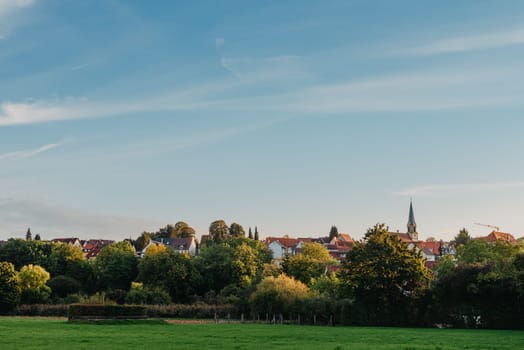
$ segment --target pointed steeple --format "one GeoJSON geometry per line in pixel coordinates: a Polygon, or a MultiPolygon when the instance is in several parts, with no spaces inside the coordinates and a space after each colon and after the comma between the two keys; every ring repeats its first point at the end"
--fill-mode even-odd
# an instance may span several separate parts
{"type": "Polygon", "coordinates": [[[417,226],[415,220],[412,202],[412,200],[410,200],[410,205],[408,223],[407,225],[408,233],[413,241],[418,241],[418,235],[416,227],[417,226]]]}

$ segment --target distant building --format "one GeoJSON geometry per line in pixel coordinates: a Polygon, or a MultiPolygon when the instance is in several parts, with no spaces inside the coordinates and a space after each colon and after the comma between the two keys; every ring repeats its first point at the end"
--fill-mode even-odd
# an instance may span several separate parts
{"type": "Polygon", "coordinates": [[[197,244],[195,239],[192,235],[191,237],[166,238],[161,238],[155,241],[151,240],[147,246],[140,252],[140,256],[144,255],[149,247],[154,244],[159,245],[165,246],[167,248],[172,249],[181,254],[187,254],[191,256],[195,256],[197,251],[197,244]]]}
{"type": "Polygon", "coordinates": [[[309,238],[270,237],[267,237],[264,242],[265,244],[272,253],[273,260],[277,263],[289,255],[292,256],[300,253],[305,244],[310,243],[317,243],[323,245],[328,251],[331,256],[339,261],[346,257],[347,252],[353,247],[354,243],[353,239],[348,235],[350,234],[339,234],[339,238],[333,238],[330,242],[329,237],[309,238]]]}
{"type": "Polygon", "coordinates": [[[86,241],[81,242],[82,244],[82,250],[88,260],[90,259],[94,259],[98,255],[102,248],[110,244],[114,243],[114,240],[95,239],[91,239],[86,241]]]}
{"type": "Polygon", "coordinates": [[[511,244],[518,244],[518,241],[514,238],[513,234],[496,231],[492,231],[488,236],[481,238],[483,239],[489,243],[495,243],[498,241],[500,241],[511,244]]]}
{"type": "Polygon", "coordinates": [[[399,231],[393,232],[389,232],[391,236],[396,236],[402,240],[403,242],[407,244],[410,249],[415,247],[414,243],[419,241],[417,229],[412,202],[410,200],[409,216],[408,214],[407,233],[400,233],[399,231]]]}
{"type": "Polygon", "coordinates": [[[52,239],[51,242],[55,243],[59,243],[68,244],[73,246],[82,247],[81,240],[80,242],[79,238],[55,238],[57,239],[52,239]]]}
{"type": "Polygon", "coordinates": [[[294,238],[280,237],[267,237],[264,242],[268,248],[272,253],[273,260],[280,260],[284,259],[288,255],[295,255],[297,247],[300,241],[294,238]]]}

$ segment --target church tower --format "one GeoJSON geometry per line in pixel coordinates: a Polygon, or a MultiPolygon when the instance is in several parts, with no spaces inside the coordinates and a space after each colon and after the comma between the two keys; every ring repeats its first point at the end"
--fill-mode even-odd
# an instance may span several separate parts
{"type": "Polygon", "coordinates": [[[418,241],[418,233],[416,228],[416,224],[414,214],[412,203],[412,201],[410,201],[410,205],[408,222],[407,225],[408,233],[410,237],[413,241],[418,241]]]}

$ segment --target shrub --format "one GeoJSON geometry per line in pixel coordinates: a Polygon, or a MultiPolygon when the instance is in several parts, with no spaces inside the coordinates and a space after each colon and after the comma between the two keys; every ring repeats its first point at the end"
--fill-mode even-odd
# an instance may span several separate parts
{"type": "Polygon", "coordinates": [[[147,317],[146,310],[147,310],[145,306],[119,305],[82,304],[73,304],[69,306],[68,317],[69,321],[80,320],[107,319],[142,319],[147,317]]]}
{"type": "Polygon", "coordinates": [[[132,288],[128,293],[125,301],[129,304],[138,304],[161,305],[171,304],[171,298],[168,292],[161,288],[154,287],[152,288],[145,287],[137,288],[132,288]]]}
{"type": "Polygon", "coordinates": [[[0,262],[0,312],[4,312],[12,310],[16,306],[19,301],[20,297],[20,289],[15,269],[13,264],[8,262],[0,262]]]}
{"type": "Polygon", "coordinates": [[[68,314],[68,310],[69,306],[65,304],[54,304],[56,305],[48,304],[25,304],[23,305],[19,305],[14,311],[14,315],[19,316],[32,316],[55,317],[66,317],[68,314]]]}
{"type": "Polygon", "coordinates": [[[308,287],[301,282],[300,282],[283,274],[275,278],[271,276],[264,278],[257,286],[256,291],[252,294],[250,298],[252,309],[255,313],[281,313],[296,312],[297,306],[303,300],[307,298],[308,294],[308,287]]]}
{"type": "Polygon", "coordinates": [[[159,305],[147,305],[147,312],[149,317],[157,317],[164,318],[162,317],[181,318],[214,318],[216,314],[219,317],[226,317],[229,315],[232,317],[236,316],[236,309],[231,305],[226,304],[222,305],[211,305],[200,303],[195,304],[181,304],[159,305]]]}
{"type": "Polygon", "coordinates": [[[79,292],[81,288],[81,284],[77,280],[67,276],[63,275],[58,276],[53,278],[46,283],[51,288],[53,295],[63,298],[70,294],[79,292]]]}

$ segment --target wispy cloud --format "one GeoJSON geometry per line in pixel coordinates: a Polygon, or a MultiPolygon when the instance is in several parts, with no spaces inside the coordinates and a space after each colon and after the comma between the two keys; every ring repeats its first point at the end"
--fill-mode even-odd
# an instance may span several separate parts
{"type": "Polygon", "coordinates": [[[221,66],[226,70],[232,73],[235,77],[239,78],[242,76],[236,65],[234,60],[226,58],[227,57],[221,57],[220,62],[221,66]]]}
{"type": "Polygon", "coordinates": [[[8,37],[9,28],[12,24],[12,20],[11,16],[21,9],[27,8],[33,5],[37,0],[0,0],[0,40],[4,39],[8,37]]]}
{"type": "Polygon", "coordinates": [[[520,45],[524,44],[524,28],[515,28],[509,30],[478,34],[479,35],[460,36],[452,37],[438,40],[425,44],[395,51],[395,54],[428,56],[433,55],[483,50],[504,47],[514,45],[520,45]]]}
{"type": "Polygon", "coordinates": [[[484,183],[458,184],[443,184],[419,186],[403,189],[394,193],[395,195],[404,196],[443,196],[464,193],[484,192],[491,191],[496,191],[512,189],[524,189],[524,181],[518,182],[506,182],[484,183]]]}
{"type": "Polygon", "coordinates": [[[29,158],[48,151],[58,147],[62,145],[62,143],[52,143],[50,144],[44,145],[35,149],[18,151],[11,152],[0,154],[0,160],[13,159],[29,158]]]}
{"type": "MultiPolygon", "coordinates": [[[[277,68],[257,70],[238,79],[225,78],[182,89],[161,91],[157,93],[117,100],[74,98],[25,102],[5,102],[0,105],[0,126],[18,125],[88,118],[97,118],[152,111],[217,111],[261,113],[310,114],[348,114],[362,112],[382,112],[446,110],[484,107],[521,105],[524,83],[519,77],[518,72],[524,73],[524,66],[515,65],[508,67],[473,68],[469,70],[433,70],[381,76],[360,80],[348,80],[327,84],[316,84],[307,76],[300,76],[295,80],[291,79],[293,73],[277,64],[277,68]],[[262,96],[260,86],[265,91],[269,83],[276,87],[262,96]]],[[[293,56],[271,57],[271,61],[285,62],[285,66],[293,64],[293,56]]],[[[239,69],[234,65],[230,68],[234,72],[239,69]]]]}

